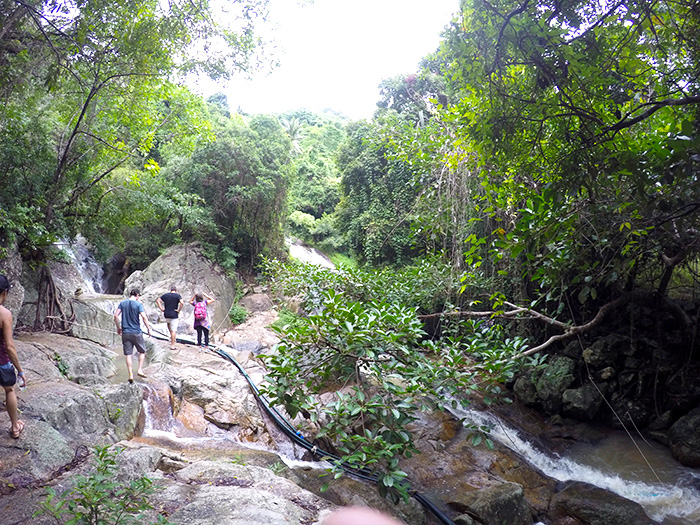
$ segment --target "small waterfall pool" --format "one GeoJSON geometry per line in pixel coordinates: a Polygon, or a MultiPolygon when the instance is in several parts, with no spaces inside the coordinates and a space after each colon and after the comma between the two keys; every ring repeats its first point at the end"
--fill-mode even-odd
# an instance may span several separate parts
{"type": "Polygon", "coordinates": [[[142,411],[141,431],[135,440],[157,446],[162,446],[175,450],[194,452],[201,451],[219,451],[223,454],[234,454],[243,448],[248,450],[275,454],[289,469],[297,467],[320,469],[326,469],[331,466],[327,463],[300,460],[299,455],[304,452],[285,439],[276,442],[278,448],[273,450],[257,443],[238,438],[236,431],[227,431],[203,420],[200,414],[185,414],[181,411],[177,418],[173,416],[171,395],[169,388],[145,383],[142,411]]]}
{"type": "Polygon", "coordinates": [[[665,525],[688,525],[700,523],[700,472],[679,464],[664,447],[649,445],[639,438],[635,440],[641,452],[635,446],[630,437],[623,433],[615,433],[610,437],[594,444],[579,443],[564,456],[549,454],[538,449],[517,430],[493,415],[470,409],[452,409],[454,414],[468,422],[490,428],[490,437],[494,440],[516,452],[547,475],[560,481],[574,480],[588,483],[608,490],[640,504],[651,518],[665,525]]]}

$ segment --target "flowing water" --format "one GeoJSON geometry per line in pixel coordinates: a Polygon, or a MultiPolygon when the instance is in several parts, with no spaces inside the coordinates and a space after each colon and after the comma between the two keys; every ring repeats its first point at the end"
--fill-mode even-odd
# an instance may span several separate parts
{"type": "Polygon", "coordinates": [[[640,504],[650,517],[666,525],[688,525],[700,523],[700,472],[680,465],[663,447],[651,445],[637,439],[638,450],[629,435],[617,433],[594,444],[581,443],[575,446],[564,456],[550,454],[537,448],[520,432],[493,415],[474,410],[452,409],[454,414],[468,422],[490,428],[490,438],[511,449],[547,475],[560,481],[572,480],[585,482],[608,490],[640,504]]]}
{"type": "MultiPolygon", "coordinates": [[[[677,463],[665,447],[637,440],[638,451],[630,436],[617,432],[594,444],[580,443],[570,448],[565,455],[557,455],[540,449],[520,431],[513,428],[494,415],[471,409],[451,409],[454,414],[467,422],[490,428],[490,437],[511,449],[548,476],[560,481],[576,480],[601,487],[640,504],[651,518],[665,525],[687,525],[700,523],[700,473],[677,463]]],[[[177,417],[173,416],[173,403],[170,390],[166,385],[143,383],[144,393],[141,430],[136,440],[176,450],[189,451],[215,450],[231,454],[242,448],[271,452],[268,448],[239,438],[234,430],[223,430],[204,420],[202,412],[188,415],[182,408],[177,417]]],[[[283,436],[277,434],[273,424],[268,421],[268,426],[278,447],[273,451],[288,467],[305,466],[324,469],[328,466],[323,463],[313,463],[299,460],[303,451],[297,449],[283,436]]]]}
{"type": "MultiPolygon", "coordinates": [[[[235,456],[243,449],[252,452],[256,451],[276,454],[288,468],[300,467],[304,468],[325,469],[330,467],[327,462],[311,462],[298,459],[304,451],[295,446],[286,438],[280,439],[281,434],[275,436],[276,450],[271,450],[261,445],[239,438],[235,431],[221,429],[203,419],[203,414],[198,407],[180,412],[177,418],[173,416],[171,392],[166,385],[159,386],[146,383],[144,387],[144,397],[142,407],[142,418],[139,435],[134,440],[152,445],[166,447],[174,450],[192,452],[205,452],[219,451],[222,456],[235,456]]],[[[275,435],[275,429],[268,425],[270,432],[275,435]]]]}
{"type": "Polygon", "coordinates": [[[78,235],[74,241],[70,243],[61,243],[61,249],[70,257],[72,264],[78,271],[84,282],[85,292],[95,294],[102,292],[103,268],[95,259],[84,237],[78,235]]]}
{"type": "Polygon", "coordinates": [[[304,245],[298,244],[290,239],[286,240],[291,257],[303,262],[333,269],[335,266],[326,255],[315,249],[304,245]]]}
{"type": "MultiPolygon", "coordinates": [[[[561,456],[538,449],[521,433],[493,415],[478,411],[456,409],[453,413],[469,422],[491,428],[491,438],[510,448],[549,476],[560,481],[575,480],[585,482],[611,491],[641,504],[649,516],[665,525],[687,525],[700,523],[700,472],[678,464],[665,447],[637,439],[635,444],[630,436],[619,431],[594,444],[578,443],[561,456]]],[[[200,419],[199,423],[188,422],[182,413],[174,418],[169,390],[144,383],[143,420],[139,440],[180,450],[212,449],[227,450],[243,447],[266,451],[266,448],[237,439],[235,432],[223,430],[195,415],[192,420],[200,419]]],[[[67,251],[86,282],[86,290],[97,294],[101,288],[102,270],[79,238],[67,251]]],[[[308,463],[297,459],[302,453],[280,436],[275,436],[275,441],[282,449],[275,451],[289,467],[304,465],[325,469],[324,463],[308,463]]],[[[328,267],[333,266],[324,256],[312,248],[290,244],[290,255],[303,261],[328,267]]],[[[117,373],[113,380],[125,381],[127,377],[121,354],[116,360],[117,373]]]]}

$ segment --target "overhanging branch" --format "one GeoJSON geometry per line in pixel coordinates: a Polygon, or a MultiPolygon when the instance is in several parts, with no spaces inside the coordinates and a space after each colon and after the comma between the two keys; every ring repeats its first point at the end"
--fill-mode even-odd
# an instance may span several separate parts
{"type": "Polygon", "coordinates": [[[614,310],[630,302],[641,299],[650,299],[657,296],[653,292],[641,291],[636,291],[624,295],[603,305],[592,320],[582,325],[571,325],[557,320],[529,308],[521,307],[507,302],[503,303],[512,309],[505,311],[458,311],[437,313],[417,316],[422,320],[430,319],[445,316],[452,316],[478,318],[513,319],[521,320],[534,318],[563,330],[564,333],[552,336],[543,343],[522,353],[515,355],[512,359],[517,359],[537,353],[560,341],[565,340],[590,330],[601,324],[605,317],[614,310]]]}

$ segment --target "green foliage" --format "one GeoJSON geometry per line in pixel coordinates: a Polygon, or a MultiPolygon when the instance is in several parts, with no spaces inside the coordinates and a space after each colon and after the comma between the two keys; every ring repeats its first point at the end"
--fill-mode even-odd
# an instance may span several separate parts
{"type": "Polygon", "coordinates": [[[233,464],[240,465],[246,465],[245,460],[242,453],[236,453],[227,461],[233,464]]]}
{"type": "Polygon", "coordinates": [[[367,123],[354,123],[348,127],[348,137],[339,152],[338,159],[342,175],[341,185],[343,196],[336,209],[336,228],[346,233],[348,244],[353,253],[362,261],[374,266],[382,264],[403,264],[409,262],[415,255],[410,224],[412,210],[417,195],[412,168],[406,163],[387,157],[386,152],[387,143],[380,135],[376,127],[367,123]]]}
{"type": "Polygon", "coordinates": [[[389,149],[384,157],[408,165],[423,189],[413,210],[414,242],[440,254],[452,264],[494,284],[494,290],[557,316],[589,320],[600,303],[637,288],[653,289],[663,298],[674,273],[694,260],[700,247],[694,239],[699,226],[697,166],[700,150],[697,89],[698,67],[698,11],[685,2],[604,4],[541,0],[534,2],[466,0],[459,15],[448,28],[438,51],[423,61],[426,71],[415,77],[385,81],[383,105],[388,109],[377,114],[378,133],[389,149]],[[445,95],[426,84],[429,72],[443,78],[445,95]],[[424,97],[421,92],[438,94],[436,98],[424,97]]]}
{"type": "Polygon", "coordinates": [[[62,376],[67,378],[68,376],[68,365],[63,361],[61,356],[57,353],[56,354],[55,352],[53,357],[55,365],[62,376]]]}
{"type": "Polygon", "coordinates": [[[185,192],[198,194],[209,210],[212,222],[190,232],[193,238],[203,241],[215,253],[217,259],[232,261],[234,253],[236,262],[253,268],[260,253],[266,253],[274,256],[282,252],[283,242],[282,226],[286,215],[285,200],[288,181],[291,144],[277,120],[270,117],[256,116],[247,123],[240,117],[221,120],[215,127],[216,141],[201,144],[190,158],[176,166],[171,173],[175,185],[185,192]]]}
{"type": "Polygon", "coordinates": [[[326,248],[331,245],[335,251],[342,248],[344,244],[341,233],[336,227],[333,213],[340,198],[340,174],[336,160],[338,149],[346,136],[344,121],[327,115],[314,114],[304,111],[297,111],[282,116],[281,121],[286,124],[288,135],[292,138],[295,149],[289,186],[288,205],[290,212],[288,227],[291,234],[313,245],[326,248]]]}
{"type": "Polygon", "coordinates": [[[238,325],[242,323],[246,320],[248,316],[248,312],[246,308],[238,304],[234,304],[231,308],[229,312],[229,318],[230,322],[234,325],[238,325]]]}
{"type": "Polygon", "coordinates": [[[302,305],[308,312],[321,307],[323,290],[330,289],[345,293],[348,298],[362,302],[378,300],[415,306],[420,312],[429,313],[441,311],[444,304],[459,304],[462,299],[459,292],[461,287],[460,276],[454,275],[449,266],[437,260],[424,259],[398,270],[384,268],[377,270],[369,270],[342,266],[334,270],[295,261],[286,264],[273,259],[263,258],[262,267],[263,273],[274,291],[286,296],[303,296],[304,300],[302,305]]]}
{"type": "Polygon", "coordinates": [[[325,253],[330,259],[333,264],[337,267],[357,268],[357,261],[349,256],[341,253],[335,252],[325,253]]]}
{"type": "Polygon", "coordinates": [[[267,467],[274,473],[274,474],[278,476],[283,472],[289,468],[281,461],[276,461],[278,462],[273,463],[267,467]]]}
{"type": "Polygon", "coordinates": [[[423,126],[436,106],[447,106],[447,99],[445,93],[445,79],[441,76],[426,70],[418,74],[402,75],[389,79],[383,80],[380,84],[380,99],[377,105],[380,109],[376,112],[384,117],[388,111],[399,114],[401,118],[412,126],[423,126]]]}
{"type": "Polygon", "coordinates": [[[273,322],[270,326],[275,331],[282,333],[286,331],[288,327],[297,326],[303,322],[302,317],[285,308],[284,308],[279,311],[278,319],[273,322]]]}
{"type": "MultiPolygon", "coordinates": [[[[414,307],[402,301],[425,301],[421,291],[400,291],[400,286],[391,287],[385,273],[331,272],[307,265],[290,265],[286,270],[297,276],[296,283],[285,283],[287,292],[304,293],[304,305],[312,314],[275,327],[282,337],[275,354],[265,357],[270,378],[264,392],[273,403],[282,404],[290,415],[306,414],[318,429],[317,436],[326,438],[336,446],[344,461],[358,469],[366,468],[379,475],[379,492],[391,498],[408,497],[403,481],[406,475],[400,468],[400,459],[417,453],[410,426],[423,410],[444,408],[445,400],[454,399],[454,405],[465,404],[470,393],[481,392],[487,400],[500,394],[498,383],[512,378],[515,365],[511,357],[524,349],[524,339],[505,337],[505,331],[480,323],[457,323],[438,340],[428,339],[414,307]],[[322,403],[317,394],[331,391],[335,394],[322,403]]],[[[268,272],[274,267],[273,283],[285,281],[287,275],[278,263],[268,261],[268,272]]],[[[337,478],[343,473],[339,464],[330,469],[337,478]]],[[[420,284],[428,285],[428,277],[420,284]]]]}
{"type": "Polygon", "coordinates": [[[153,508],[148,499],[157,491],[148,477],[144,476],[128,482],[120,482],[115,479],[117,468],[117,459],[120,449],[111,450],[107,447],[96,447],[94,451],[95,455],[95,471],[87,476],[77,476],[74,487],[58,495],[52,487],[47,489],[48,495],[32,517],[47,515],[52,517],[57,523],[67,525],[106,525],[151,523],[164,524],[169,523],[165,517],[159,514],[156,521],[145,521],[145,517],[153,508]]]}
{"type": "Polygon", "coordinates": [[[153,1],[122,3],[115,9],[113,3],[100,1],[56,7],[50,1],[17,5],[2,18],[0,84],[4,102],[0,117],[0,167],[5,179],[0,190],[0,237],[9,242],[17,242],[25,258],[46,259],[45,249],[57,239],[73,237],[79,232],[106,251],[133,250],[137,259],[149,259],[163,247],[179,240],[183,228],[202,221],[197,205],[194,218],[187,209],[190,196],[152,180],[162,159],[175,154],[188,155],[197,140],[210,135],[201,99],[169,81],[179,74],[203,72],[220,77],[248,67],[259,47],[253,24],[265,17],[266,0],[243,0],[228,8],[240,9],[239,16],[216,17],[220,6],[206,1],[157,3],[153,1]],[[138,215],[147,215],[137,228],[123,224],[143,218],[138,215]]]}
{"type": "Polygon", "coordinates": [[[313,215],[296,210],[290,214],[288,219],[291,233],[296,236],[308,241],[313,236],[312,232],[314,228],[316,221],[313,215]]]}

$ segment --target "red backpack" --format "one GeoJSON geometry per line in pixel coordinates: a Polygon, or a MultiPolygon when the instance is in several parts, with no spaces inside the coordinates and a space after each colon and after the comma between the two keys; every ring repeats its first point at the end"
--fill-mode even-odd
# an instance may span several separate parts
{"type": "Polygon", "coordinates": [[[207,309],[205,301],[201,301],[196,303],[194,307],[194,319],[201,321],[207,319],[207,309]]]}

